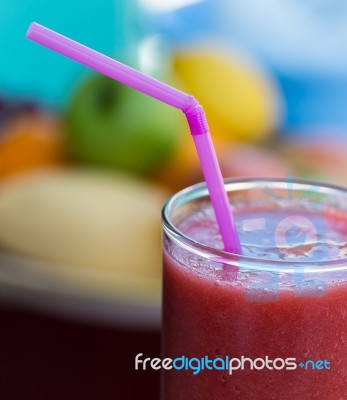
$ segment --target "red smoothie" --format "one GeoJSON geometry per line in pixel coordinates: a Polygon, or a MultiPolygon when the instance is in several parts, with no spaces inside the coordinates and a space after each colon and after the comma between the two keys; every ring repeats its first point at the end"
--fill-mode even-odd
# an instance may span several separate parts
{"type": "MultiPolygon", "coordinates": [[[[251,202],[249,194],[245,196],[245,205],[240,201],[234,212],[242,247],[242,257],[223,256],[222,245],[212,211],[206,201],[195,204],[190,210],[178,211],[173,233],[164,228],[163,347],[163,357],[195,359],[193,368],[163,371],[162,400],[228,399],[267,400],[305,399],[347,400],[347,260],[347,212],[337,208],[332,196],[342,198],[334,191],[329,198],[319,197],[296,201],[270,198],[268,205],[263,199],[251,202]],[[206,357],[210,360],[220,359],[216,362],[217,370],[210,361],[210,369],[206,367],[206,357]],[[323,201],[324,209],[318,207],[323,201]],[[229,370],[231,358],[233,369],[229,370]],[[212,247],[207,248],[196,243],[212,247]],[[324,204],[331,201],[331,206],[324,204]]],[[[347,206],[347,194],[341,194],[347,206]]]]}

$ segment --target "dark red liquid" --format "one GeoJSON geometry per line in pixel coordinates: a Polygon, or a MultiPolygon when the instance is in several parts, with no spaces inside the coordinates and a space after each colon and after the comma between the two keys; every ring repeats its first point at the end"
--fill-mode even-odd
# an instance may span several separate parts
{"type": "MultiPolygon", "coordinates": [[[[163,377],[162,400],[210,400],[233,399],[256,400],[316,399],[335,400],[347,400],[347,279],[343,267],[337,272],[317,272],[311,275],[304,272],[300,275],[277,275],[264,272],[252,274],[240,271],[235,273],[222,266],[215,265],[211,268],[188,256],[186,252],[166,240],[164,255],[164,316],[163,320],[164,356],[172,358],[184,356],[201,358],[208,355],[210,359],[228,356],[233,357],[264,358],[295,358],[297,363],[320,360],[329,362],[330,369],[312,369],[312,364],[308,364],[308,369],[299,367],[295,370],[258,370],[247,368],[235,371],[230,376],[228,371],[204,370],[195,376],[192,371],[164,371],[163,377]]],[[[325,226],[328,231],[324,237],[347,238],[347,226],[345,217],[325,216],[325,226]]],[[[181,225],[186,233],[205,229],[206,221],[192,221],[181,225]]],[[[318,252],[310,246],[307,258],[316,261],[318,252]]],[[[266,217],[269,222],[278,219],[278,215],[268,213],[266,217]]],[[[314,220],[320,241],[320,220],[314,220]]],[[[259,232],[259,242],[263,241],[264,233],[259,232]]],[[[302,251],[308,251],[303,244],[302,251]]],[[[245,239],[241,234],[241,242],[245,239]]]]}

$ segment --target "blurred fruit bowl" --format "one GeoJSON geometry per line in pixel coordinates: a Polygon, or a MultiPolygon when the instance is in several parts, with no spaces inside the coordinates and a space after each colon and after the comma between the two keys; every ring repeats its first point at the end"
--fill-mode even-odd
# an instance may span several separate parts
{"type": "Polygon", "coordinates": [[[92,270],[77,271],[71,272],[72,267],[22,256],[0,250],[0,286],[1,300],[46,313],[60,315],[77,320],[85,320],[110,325],[131,327],[145,329],[160,329],[160,304],[161,282],[160,277],[154,278],[143,278],[125,277],[120,274],[103,275],[92,270]],[[111,280],[114,286],[106,290],[102,283],[111,280]],[[100,282],[100,286],[94,282],[100,282]]]}

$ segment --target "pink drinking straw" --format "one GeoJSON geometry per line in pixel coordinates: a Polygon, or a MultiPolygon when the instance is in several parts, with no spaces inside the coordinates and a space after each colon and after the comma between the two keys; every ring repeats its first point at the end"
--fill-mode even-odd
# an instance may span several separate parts
{"type": "Polygon", "coordinates": [[[212,142],[204,110],[194,97],[189,95],[102,54],[36,23],[31,23],[27,33],[27,38],[78,62],[109,77],[148,95],[183,111],[188,121],[198,154],[210,197],[224,245],[224,250],[236,254],[240,254],[241,250],[227,194],[225,190],[220,169],[212,142]]]}

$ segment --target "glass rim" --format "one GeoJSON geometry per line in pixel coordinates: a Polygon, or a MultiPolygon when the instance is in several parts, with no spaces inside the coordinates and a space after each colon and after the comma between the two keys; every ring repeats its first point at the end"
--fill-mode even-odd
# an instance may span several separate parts
{"type": "MultiPolygon", "coordinates": [[[[181,245],[187,246],[189,250],[206,258],[210,258],[217,262],[222,262],[233,265],[240,263],[242,266],[247,264],[247,268],[255,270],[263,270],[264,266],[273,270],[273,266],[280,270],[293,270],[300,267],[305,267],[314,272],[340,271],[347,270],[347,256],[337,259],[318,261],[299,261],[294,259],[282,260],[277,260],[253,257],[228,252],[206,245],[195,240],[186,235],[177,228],[170,218],[170,212],[180,200],[189,197],[189,195],[196,194],[189,199],[192,200],[208,196],[208,190],[205,182],[200,182],[183,189],[174,194],[164,203],[161,214],[162,218],[162,225],[164,232],[181,245]]],[[[265,183],[275,183],[283,185],[290,183],[311,187],[318,187],[345,195],[347,200],[347,188],[339,185],[321,182],[307,179],[295,178],[253,177],[246,178],[225,178],[224,182],[227,192],[229,192],[228,187],[244,185],[252,185],[246,188],[251,189],[265,183]]],[[[181,202],[182,205],[190,200],[181,202]]]]}

